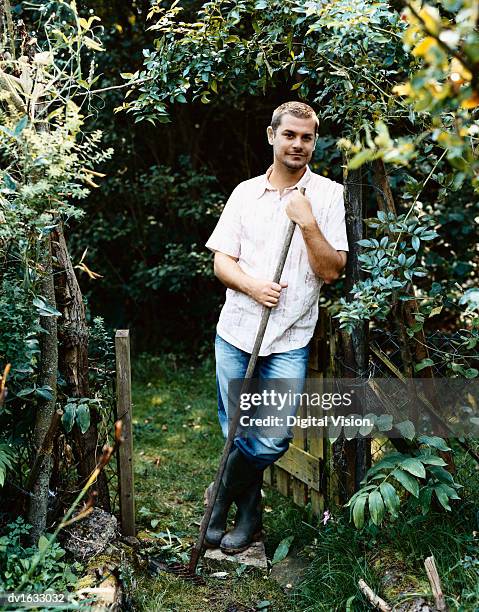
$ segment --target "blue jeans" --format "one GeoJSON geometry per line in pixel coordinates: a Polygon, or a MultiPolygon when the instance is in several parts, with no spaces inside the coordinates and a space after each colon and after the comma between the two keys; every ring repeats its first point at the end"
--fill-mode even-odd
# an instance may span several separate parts
{"type": "MultiPolygon", "coordinates": [[[[228,382],[233,379],[243,379],[247,370],[250,354],[232,345],[217,335],[215,342],[217,392],[218,398],[218,416],[223,435],[226,439],[228,432],[228,406],[232,404],[228,400],[228,382]]],[[[309,345],[302,348],[295,349],[282,353],[274,353],[270,355],[258,358],[253,378],[266,379],[293,379],[303,381],[306,377],[309,352],[309,345]]],[[[252,463],[259,469],[263,469],[272,464],[287,451],[291,437],[278,438],[249,436],[245,438],[241,437],[235,437],[235,444],[252,463]]]]}

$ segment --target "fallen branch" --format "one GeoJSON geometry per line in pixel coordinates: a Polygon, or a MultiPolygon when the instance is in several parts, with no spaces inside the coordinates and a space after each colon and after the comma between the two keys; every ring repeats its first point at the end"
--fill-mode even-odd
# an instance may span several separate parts
{"type": "Polygon", "coordinates": [[[442,590],[440,578],[436,566],[434,556],[429,556],[431,557],[426,558],[424,562],[425,568],[435,601],[435,604],[438,611],[443,612],[447,611],[447,607],[445,603],[444,596],[442,590]]]}
{"type": "Polygon", "coordinates": [[[376,594],[367,584],[363,579],[358,580],[358,585],[361,590],[374,607],[384,612],[391,612],[392,610],[391,606],[376,594]]]}

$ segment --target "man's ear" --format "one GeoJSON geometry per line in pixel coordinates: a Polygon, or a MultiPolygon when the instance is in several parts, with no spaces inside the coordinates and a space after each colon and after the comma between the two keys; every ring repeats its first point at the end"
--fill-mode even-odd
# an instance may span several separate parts
{"type": "Polygon", "coordinates": [[[274,137],[273,127],[269,126],[267,128],[267,135],[268,141],[270,145],[273,145],[274,137]]]}

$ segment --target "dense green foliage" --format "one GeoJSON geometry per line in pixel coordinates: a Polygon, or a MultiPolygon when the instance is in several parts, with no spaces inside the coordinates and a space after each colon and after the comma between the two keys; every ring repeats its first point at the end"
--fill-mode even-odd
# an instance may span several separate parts
{"type": "MultiPolygon", "coordinates": [[[[188,384],[204,385],[204,372],[194,379],[194,368],[178,376],[175,354],[183,352],[194,358],[208,354],[224,289],[213,278],[210,254],[203,248],[229,192],[240,181],[264,172],[272,160],[264,132],[276,104],[291,98],[305,100],[319,110],[320,134],[312,168],[341,182],[343,159],[350,169],[362,168],[366,237],[358,243],[365,278],[356,283],[349,300],[342,296],[342,282],[322,295],[347,333],[362,319],[387,328],[392,309],[415,293],[418,305],[407,333],[413,346],[415,333],[437,329],[454,334],[454,350],[434,352],[412,365],[417,373],[432,365],[448,375],[476,379],[479,336],[477,153],[479,93],[478,8],[473,0],[443,0],[404,8],[393,1],[345,0],[324,3],[296,0],[220,0],[166,3],[143,0],[81,3],[41,0],[34,4],[20,2],[13,7],[14,17],[23,19],[12,39],[11,25],[3,18],[0,88],[0,366],[11,363],[7,402],[0,408],[0,488],[14,470],[18,478],[11,485],[23,490],[33,458],[32,425],[41,404],[52,397],[53,388],[39,384],[41,317],[60,317],[59,310],[42,295],[46,249],[52,231],[62,219],[86,301],[91,335],[91,398],[70,398],[58,381],[58,405],[64,409],[63,432],[67,437],[75,426],[87,432],[93,406],[101,412],[101,436],[106,438],[107,408],[113,404],[111,327],[131,328],[135,345],[171,357],[172,370],[156,388],[147,387],[136,430],[148,454],[139,460],[139,475],[148,479],[156,469],[157,434],[161,431],[163,474],[174,490],[180,464],[191,479],[189,444],[199,448],[195,461],[211,461],[218,439],[208,448],[204,409],[211,395],[200,395],[193,411],[186,400],[188,384]],[[382,196],[369,162],[385,161],[398,215],[377,211],[376,198],[382,196]],[[164,407],[176,415],[169,432],[164,407]]],[[[352,521],[364,531],[353,535],[340,519],[321,532],[311,551],[316,560],[311,573],[316,582],[330,579],[322,564],[337,576],[354,576],[339,605],[361,604],[355,571],[375,578],[368,536],[393,539],[407,529],[411,538],[436,516],[434,505],[451,511],[461,489],[435,452],[448,450],[443,440],[428,440],[417,453],[388,455],[368,472],[362,489],[349,501],[352,521]],[[354,543],[330,564],[329,552],[335,537],[354,543]]],[[[56,544],[23,545],[29,528],[11,523],[0,542],[0,561],[10,564],[0,579],[12,589],[30,568],[36,587],[69,587],[72,581],[56,544]],[[45,558],[31,569],[41,550],[45,558]]],[[[469,535],[457,537],[449,586],[459,599],[477,606],[477,565],[469,535]],[[463,573],[453,582],[457,566],[463,573]]],[[[171,528],[186,517],[189,524],[163,547],[185,561],[184,535],[199,507],[180,509],[175,497],[140,509],[141,522],[155,530],[158,511],[171,528]]],[[[313,579],[297,592],[301,606],[318,594],[313,579]]],[[[290,535],[273,529],[275,546],[287,535],[300,538],[297,524],[290,535]]],[[[68,478],[55,474],[55,491],[68,490],[68,478]]],[[[325,607],[338,604],[337,593],[324,595],[325,607]]],[[[467,529],[472,531],[471,509],[466,500],[459,503],[468,512],[467,529]]],[[[194,484],[197,503],[205,483],[196,478],[194,484]]],[[[142,360],[144,380],[156,372],[142,360]]],[[[148,497],[148,482],[140,483],[140,496],[148,497]]],[[[447,553],[437,545],[446,569],[447,553]]]]}
{"type": "MultiPolygon", "coordinates": [[[[24,544],[25,538],[31,529],[30,525],[24,523],[23,518],[18,518],[15,522],[8,525],[5,534],[0,537],[0,587],[3,592],[17,590],[31,566],[33,561],[40,551],[47,546],[47,537],[42,537],[38,545],[30,547],[24,544]]],[[[44,593],[48,590],[58,593],[66,592],[71,587],[76,584],[78,577],[72,570],[71,563],[62,560],[66,553],[57,542],[48,548],[44,561],[31,576],[29,582],[23,585],[24,591],[31,593],[44,593]]]]}

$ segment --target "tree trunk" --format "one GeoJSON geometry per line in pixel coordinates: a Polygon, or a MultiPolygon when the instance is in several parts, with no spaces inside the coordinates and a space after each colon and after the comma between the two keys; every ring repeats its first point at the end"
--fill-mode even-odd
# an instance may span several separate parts
{"type": "MultiPolygon", "coordinates": [[[[55,412],[58,359],[57,328],[57,316],[40,316],[40,325],[45,330],[40,337],[40,359],[38,379],[38,387],[47,385],[51,388],[52,399],[48,400],[39,399],[34,429],[34,443],[37,450],[40,450],[55,412]]],[[[30,536],[32,542],[36,543],[46,528],[47,519],[49,487],[52,465],[51,454],[46,453],[43,456],[36,480],[31,489],[32,494],[27,521],[33,526],[30,536]]],[[[49,235],[42,260],[44,276],[41,285],[42,294],[50,306],[55,307],[55,297],[52,267],[52,256],[51,237],[49,235]]]]}
{"type": "MultiPolygon", "coordinates": [[[[53,233],[53,248],[56,261],[55,289],[58,307],[63,316],[58,329],[59,343],[60,370],[66,382],[66,392],[69,397],[90,397],[90,391],[88,377],[88,329],[81,292],[68,251],[61,223],[53,233]]],[[[96,467],[98,459],[98,423],[100,419],[98,411],[90,405],[90,427],[83,435],[76,424],[73,429],[73,448],[81,487],[96,467]]],[[[111,511],[106,474],[102,470],[91,490],[98,494],[97,504],[109,512],[111,511]]]]}
{"type": "MultiPolygon", "coordinates": [[[[359,260],[360,248],[357,243],[363,236],[362,191],[362,169],[350,171],[345,168],[344,175],[346,223],[349,247],[345,287],[347,302],[352,300],[351,290],[354,284],[362,278],[362,273],[359,260]]],[[[340,473],[341,487],[340,497],[348,498],[360,487],[360,483],[370,465],[371,456],[369,439],[359,437],[349,441],[342,438],[337,442],[342,445],[343,464],[347,468],[340,473]]],[[[361,378],[367,375],[368,367],[368,326],[366,322],[358,322],[351,334],[341,330],[340,335],[340,342],[343,371],[338,374],[345,378],[361,378]]],[[[361,411],[361,407],[357,407],[357,411],[361,411]]]]}

